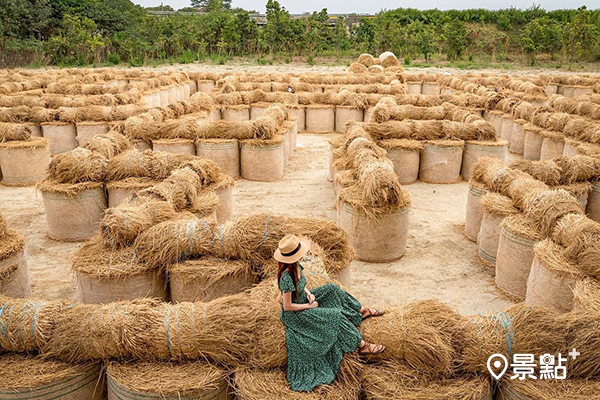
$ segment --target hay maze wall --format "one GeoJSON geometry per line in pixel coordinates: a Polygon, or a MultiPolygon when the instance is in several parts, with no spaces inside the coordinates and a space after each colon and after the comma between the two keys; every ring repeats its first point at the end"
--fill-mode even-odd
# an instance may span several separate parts
{"type": "Polygon", "coordinates": [[[450,76],[405,73],[390,53],[377,58],[363,54],[345,75],[158,73],[124,70],[12,72],[0,76],[0,167],[5,185],[37,185],[46,209],[48,235],[57,240],[86,240],[72,260],[79,304],[30,299],[24,238],[0,220],[0,362],[5,378],[0,386],[1,398],[130,399],[141,398],[338,399],[499,398],[503,399],[592,398],[600,389],[597,347],[600,340],[599,200],[600,88],[595,79],[584,76],[492,76],[481,74],[450,76]],[[285,379],[285,342],[271,256],[280,238],[289,232],[310,238],[316,248],[305,262],[311,284],[348,282],[348,267],[352,258],[381,263],[402,257],[409,235],[410,183],[420,181],[451,184],[462,179],[470,181],[465,236],[477,241],[481,262],[495,269],[497,286],[520,303],[500,313],[465,317],[435,300],[419,301],[390,309],[384,318],[367,320],[360,329],[365,339],[387,345],[388,352],[365,363],[347,354],[335,383],[311,393],[291,393],[285,379]],[[343,132],[331,142],[330,177],[337,192],[337,223],[301,218],[254,215],[231,222],[232,192],[236,178],[269,181],[280,179],[294,151],[297,132],[343,132]],[[490,353],[566,353],[574,347],[587,349],[569,368],[568,382],[507,381],[495,384],[484,366],[490,353]]]}

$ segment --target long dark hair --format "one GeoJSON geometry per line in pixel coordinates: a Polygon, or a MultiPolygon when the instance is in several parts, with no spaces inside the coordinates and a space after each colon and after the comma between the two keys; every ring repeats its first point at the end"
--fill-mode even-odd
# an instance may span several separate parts
{"type": "Polygon", "coordinates": [[[289,264],[288,263],[278,262],[278,268],[277,281],[279,284],[282,274],[286,271],[288,271],[292,279],[295,290],[291,293],[295,299],[298,296],[297,291],[298,269],[298,262],[293,263],[289,264]]]}

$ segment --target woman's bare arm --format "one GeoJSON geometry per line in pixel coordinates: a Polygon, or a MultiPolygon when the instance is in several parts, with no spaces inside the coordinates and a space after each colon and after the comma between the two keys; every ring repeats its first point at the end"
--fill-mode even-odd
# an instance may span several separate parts
{"type": "Polygon", "coordinates": [[[313,303],[301,304],[296,304],[292,302],[292,292],[283,293],[283,307],[284,311],[301,311],[312,308],[317,308],[318,304],[315,300],[313,303]]]}

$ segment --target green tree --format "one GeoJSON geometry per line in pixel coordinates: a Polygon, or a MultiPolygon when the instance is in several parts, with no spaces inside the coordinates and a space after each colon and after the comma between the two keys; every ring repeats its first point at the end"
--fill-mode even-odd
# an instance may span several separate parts
{"type": "Polygon", "coordinates": [[[52,54],[56,62],[68,65],[84,65],[100,61],[100,52],[104,47],[104,43],[93,20],[85,17],[81,18],[77,16],[73,16],[69,14],[65,14],[58,34],[52,37],[46,44],[46,49],[47,53],[52,54]]]}
{"type": "Polygon", "coordinates": [[[559,51],[561,46],[560,34],[560,30],[555,22],[546,17],[542,17],[534,20],[525,25],[522,36],[523,46],[524,50],[530,55],[532,64],[536,64],[536,55],[541,52],[545,52],[553,54],[557,51],[559,51]]]}
{"type": "Polygon", "coordinates": [[[216,11],[224,9],[231,9],[231,0],[191,0],[191,6],[197,8],[202,7],[208,12],[212,11],[216,11]]]}
{"type": "Polygon", "coordinates": [[[584,52],[592,48],[598,39],[598,22],[596,22],[596,26],[591,23],[591,12],[587,10],[585,6],[578,9],[576,14],[570,22],[565,25],[563,36],[563,44],[567,53],[568,61],[570,65],[578,58],[583,57],[584,52]]]}
{"type": "Polygon", "coordinates": [[[449,60],[455,60],[461,56],[468,44],[466,27],[465,23],[457,19],[453,19],[444,25],[444,33],[447,56],[449,60]]]}
{"type": "Polygon", "coordinates": [[[435,36],[435,32],[433,27],[429,25],[425,25],[422,21],[415,21],[410,24],[409,27],[410,36],[416,48],[422,54],[426,61],[429,61],[430,57],[436,50],[436,46],[434,38],[435,36]]]}

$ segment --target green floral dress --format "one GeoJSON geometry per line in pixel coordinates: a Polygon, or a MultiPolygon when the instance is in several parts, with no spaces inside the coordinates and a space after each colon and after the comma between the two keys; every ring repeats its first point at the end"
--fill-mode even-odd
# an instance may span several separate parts
{"type": "MultiPolygon", "coordinates": [[[[361,305],[355,298],[334,284],[328,284],[311,290],[319,305],[318,307],[301,311],[286,311],[282,310],[281,319],[285,327],[288,364],[287,376],[291,389],[295,391],[311,391],[318,385],[333,383],[344,353],[353,352],[358,348],[362,339],[357,327],[362,322],[361,305]]],[[[298,304],[307,304],[308,300],[304,290],[306,286],[306,278],[303,273],[303,269],[300,265],[300,278],[297,283],[297,296],[292,294],[292,302],[298,304]]],[[[278,285],[283,293],[295,291],[292,278],[287,271],[282,274],[278,285]]]]}

